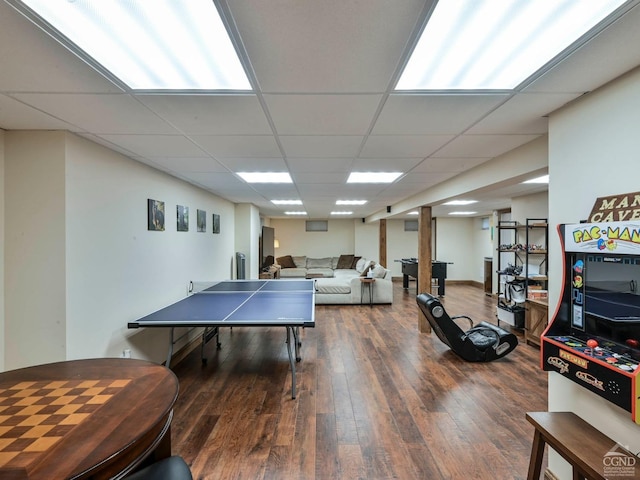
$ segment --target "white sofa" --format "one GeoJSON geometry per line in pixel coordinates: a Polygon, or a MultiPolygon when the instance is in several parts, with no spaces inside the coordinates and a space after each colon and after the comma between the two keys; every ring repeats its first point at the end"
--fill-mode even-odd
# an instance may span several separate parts
{"type": "MultiPolygon", "coordinates": [[[[393,289],[391,271],[383,267],[376,262],[362,258],[358,260],[353,268],[337,268],[340,257],[310,258],[303,256],[292,256],[290,260],[279,256],[278,263],[281,262],[289,267],[285,268],[280,264],[280,278],[302,278],[314,276],[316,285],[316,304],[369,304],[369,287],[362,285],[361,277],[366,276],[366,269],[371,268],[375,281],[372,287],[374,304],[393,304],[393,289]],[[295,266],[291,267],[291,259],[295,266]]],[[[345,262],[340,262],[342,267],[345,262]]]]}

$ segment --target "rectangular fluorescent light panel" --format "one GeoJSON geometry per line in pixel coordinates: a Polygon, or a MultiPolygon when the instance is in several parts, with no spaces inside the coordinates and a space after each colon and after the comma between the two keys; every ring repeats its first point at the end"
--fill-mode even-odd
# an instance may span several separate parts
{"type": "Polygon", "coordinates": [[[513,89],[594,27],[627,1],[625,0],[440,0],[437,4],[396,86],[396,90],[458,90],[513,89]]]}
{"type": "Polygon", "coordinates": [[[449,215],[470,215],[477,214],[477,212],[475,211],[456,211],[454,212],[450,212],[449,215]]]}
{"type": "Polygon", "coordinates": [[[337,200],[335,205],[363,205],[367,203],[367,200],[337,200]]]}
{"type": "Polygon", "coordinates": [[[522,182],[522,183],[527,184],[548,184],[549,182],[549,175],[546,175],[539,177],[522,182]]]}
{"type": "Polygon", "coordinates": [[[351,215],[354,213],[351,211],[333,211],[329,213],[332,215],[351,215]]]}
{"type": "Polygon", "coordinates": [[[232,42],[212,0],[190,0],[186,2],[170,0],[137,1],[23,0],[21,1],[72,43],[69,48],[78,48],[133,90],[251,90],[251,86],[232,42]]]}
{"type": "Polygon", "coordinates": [[[348,178],[347,183],[391,183],[397,179],[403,172],[352,172],[348,178]]]}
{"type": "Polygon", "coordinates": [[[285,215],[307,215],[307,212],[305,211],[284,211],[285,215]]]}
{"type": "Polygon", "coordinates": [[[445,205],[449,205],[462,206],[472,204],[478,202],[475,200],[453,200],[442,204],[445,205]]]}
{"type": "Polygon", "coordinates": [[[302,205],[302,201],[300,200],[272,200],[271,202],[276,205],[302,205]]]}
{"type": "Polygon", "coordinates": [[[245,181],[248,183],[293,183],[291,178],[288,172],[237,172],[237,175],[241,177],[245,181]]]}

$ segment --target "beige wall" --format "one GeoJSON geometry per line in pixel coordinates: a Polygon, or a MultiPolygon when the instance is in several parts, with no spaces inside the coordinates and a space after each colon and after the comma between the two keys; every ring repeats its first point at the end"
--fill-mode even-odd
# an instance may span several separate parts
{"type": "Polygon", "coordinates": [[[66,356],[66,295],[65,232],[66,223],[65,200],[65,134],[61,132],[7,132],[5,136],[5,289],[5,367],[9,369],[35,364],[63,360],[66,356]]]}
{"type": "MultiPolygon", "coordinates": [[[[549,197],[550,223],[553,228],[560,223],[576,223],[587,217],[597,197],[638,191],[640,139],[637,130],[640,108],[640,71],[637,70],[584,97],[569,106],[551,115],[549,132],[549,158],[550,178],[549,197]]],[[[569,410],[574,412],[618,442],[629,447],[632,452],[640,452],[640,427],[632,422],[630,414],[552,371],[549,375],[549,411],[569,410]]],[[[560,260],[550,262],[550,305],[556,305],[561,291],[562,266],[560,260]]],[[[549,467],[563,479],[571,479],[571,473],[566,463],[556,455],[551,455],[549,467]]],[[[550,232],[550,258],[560,259],[560,243],[556,232],[550,232]]]]}
{"type": "Polygon", "coordinates": [[[120,356],[124,349],[130,349],[133,357],[162,362],[166,357],[168,334],[166,329],[129,330],[126,323],[184,297],[189,280],[212,280],[229,278],[235,249],[234,204],[70,133],[58,132],[6,132],[5,177],[6,225],[13,225],[5,234],[5,365],[7,369],[51,361],[92,357],[120,356]],[[147,231],[147,198],[165,201],[165,232],[147,231]],[[190,232],[176,232],[176,208],[177,204],[189,206],[190,232]],[[196,232],[196,209],[207,211],[207,232],[196,232]],[[211,229],[211,213],[221,215],[221,234],[213,236],[211,229]]]}
{"type": "Polygon", "coordinates": [[[4,277],[5,268],[4,266],[5,234],[4,191],[5,165],[4,154],[5,134],[4,130],[0,130],[0,247],[0,334],[0,372],[4,371],[5,359],[5,350],[4,346],[5,342],[5,308],[4,277]]]}

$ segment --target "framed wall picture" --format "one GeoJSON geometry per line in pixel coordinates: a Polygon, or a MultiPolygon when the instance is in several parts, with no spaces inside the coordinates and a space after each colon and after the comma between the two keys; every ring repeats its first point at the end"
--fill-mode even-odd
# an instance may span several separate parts
{"type": "Polygon", "coordinates": [[[220,232],[220,215],[218,214],[212,214],[212,223],[213,225],[212,230],[213,234],[219,234],[220,232]]]}
{"type": "Polygon", "coordinates": [[[148,203],[147,208],[148,212],[148,230],[153,231],[165,231],[165,202],[151,199],[148,199],[148,203]]]}
{"type": "Polygon", "coordinates": [[[198,209],[197,210],[197,231],[200,232],[206,232],[206,211],[198,209]]]}
{"type": "Polygon", "coordinates": [[[177,205],[177,231],[189,231],[189,207],[185,206],[177,205]]]}

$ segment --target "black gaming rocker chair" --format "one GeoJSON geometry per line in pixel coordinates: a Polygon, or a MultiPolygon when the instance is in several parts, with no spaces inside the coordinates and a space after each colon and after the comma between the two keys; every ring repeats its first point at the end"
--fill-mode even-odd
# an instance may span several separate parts
{"type": "Polygon", "coordinates": [[[429,322],[432,328],[441,341],[450,347],[452,351],[465,360],[472,362],[487,362],[501,358],[505,356],[517,347],[518,341],[515,335],[487,322],[481,322],[474,327],[470,317],[463,315],[451,317],[447,314],[439,299],[427,293],[422,293],[417,296],[417,304],[429,322]],[[470,327],[467,331],[463,331],[454,320],[462,317],[470,322],[470,327]]]}

